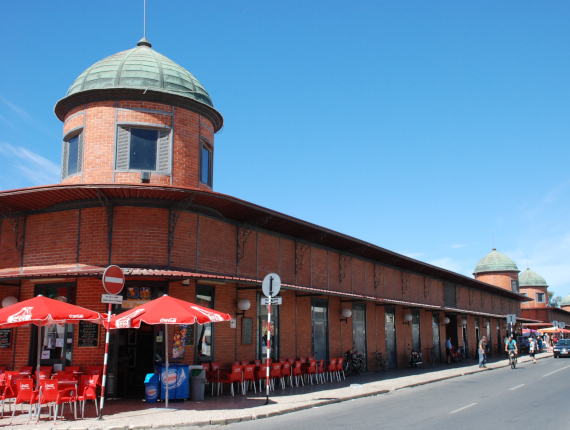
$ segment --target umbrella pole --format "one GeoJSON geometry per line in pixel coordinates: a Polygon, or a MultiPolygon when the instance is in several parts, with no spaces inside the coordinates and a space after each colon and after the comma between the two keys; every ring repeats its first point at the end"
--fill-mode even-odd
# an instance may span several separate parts
{"type": "Polygon", "coordinates": [[[38,335],[37,346],[37,361],[36,380],[36,390],[39,390],[40,372],[40,368],[41,348],[41,319],[38,323],[38,332],[37,337],[38,335]]]}
{"type": "Polygon", "coordinates": [[[166,383],[165,404],[165,408],[168,408],[169,402],[169,371],[168,350],[168,324],[165,324],[165,337],[164,341],[165,347],[165,355],[166,361],[165,359],[166,369],[166,383]]]}

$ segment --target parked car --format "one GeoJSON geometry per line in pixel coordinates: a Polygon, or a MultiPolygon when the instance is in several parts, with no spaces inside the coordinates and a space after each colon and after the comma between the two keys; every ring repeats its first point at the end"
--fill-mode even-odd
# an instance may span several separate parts
{"type": "Polygon", "coordinates": [[[564,356],[570,356],[570,339],[560,339],[554,349],[554,358],[558,358],[564,356]]]}

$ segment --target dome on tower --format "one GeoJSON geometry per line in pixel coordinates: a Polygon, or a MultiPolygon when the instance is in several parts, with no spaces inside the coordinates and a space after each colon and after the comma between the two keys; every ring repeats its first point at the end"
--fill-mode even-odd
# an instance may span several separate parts
{"type": "Polygon", "coordinates": [[[58,101],[55,107],[55,113],[62,121],[66,112],[74,106],[90,101],[107,100],[133,99],[134,94],[138,100],[156,101],[188,108],[206,116],[211,119],[217,132],[223,124],[223,118],[213,107],[212,101],[207,91],[197,79],[187,70],[173,61],[152,49],[149,41],[144,37],[138,42],[136,47],[110,56],[99,61],[84,71],[73,83],[69,89],[65,98],[58,101]]]}
{"type": "Polygon", "coordinates": [[[474,274],[488,272],[519,272],[519,270],[515,263],[509,258],[503,254],[497,251],[494,247],[491,252],[481,259],[475,267],[474,274]]]}
{"type": "Polygon", "coordinates": [[[560,303],[560,307],[569,306],[570,306],[570,294],[564,298],[560,303]]]}
{"type": "Polygon", "coordinates": [[[533,287],[537,286],[542,287],[546,287],[548,286],[544,278],[531,270],[528,267],[523,273],[519,275],[519,287],[533,287]]]}

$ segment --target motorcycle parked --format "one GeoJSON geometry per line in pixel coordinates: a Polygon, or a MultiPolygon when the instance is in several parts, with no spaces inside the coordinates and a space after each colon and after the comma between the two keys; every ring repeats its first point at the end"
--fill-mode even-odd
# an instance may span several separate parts
{"type": "Polygon", "coordinates": [[[409,368],[413,367],[417,367],[418,365],[423,364],[422,359],[422,353],[413,349],[409,348],[407,349],[411,351],[408,366],[409,368]]]}
{"type": "Polygon", "coordinates": [[[353,373],[359,375],[363,369],[364,363],[364,357],[360,354],[359,354],[354,345],[350,350],[346,351],[344,355],[345,357],[343,364],[344,372],[346,376],[347,376],[353,373]]]}

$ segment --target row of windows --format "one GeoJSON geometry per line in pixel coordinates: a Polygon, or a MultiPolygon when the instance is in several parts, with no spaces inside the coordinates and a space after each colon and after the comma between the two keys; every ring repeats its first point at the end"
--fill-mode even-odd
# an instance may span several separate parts
{"type": "MultiPolygon", "coordinates": [[[[119,126],[117,132],[117,147],[115,169],[121,171],[145,171],[166,174],[170,174],[171,158],[171,129],[138,128],[119,126]]],[[[82,172],[83,148],[83,131],[67,139],[63,143],[62,172],[62,179],[82,172]]],[[[199,178],[202,183],[212,186],[213,178],[213,157],[212,150],[208,144],[200,142],[199,178]]]]}
{"type": "MultiPolygon", "coordinates": [[[[545,301],[545,293],[535,293],[535,302],[540,303],[544,303],[545,301]]],[[[522,292],[521,294],[527,297],[528,297],[528,293],[526,292],[522,292]]]]}

